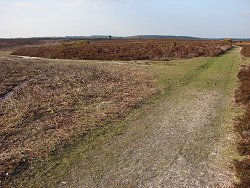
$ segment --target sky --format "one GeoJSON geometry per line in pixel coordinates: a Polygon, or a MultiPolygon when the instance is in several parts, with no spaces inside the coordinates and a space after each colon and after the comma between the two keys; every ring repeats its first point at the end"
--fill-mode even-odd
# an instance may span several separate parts
{"type": "Polygon", "coordinates": [[[61,36],[79,36],[102,35],[122,36],[143,35],[155,34],[156,35],[172,35],[201,37],[240,38],[250,38],[250,0],[0,0],[0,38],[30,37],[61,36]]]}

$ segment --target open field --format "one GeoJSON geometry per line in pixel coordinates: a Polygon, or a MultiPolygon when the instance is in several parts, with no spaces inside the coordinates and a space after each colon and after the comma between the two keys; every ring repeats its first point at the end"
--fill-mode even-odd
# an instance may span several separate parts
{"type": "Polygon", "coordinates": [[[0,50],[13,48],[22,46],[29,45],[44,44],[42,40],[26,39],[0,39],[0,50]]]}
{"type": "Polygon", "coordinates": [[[135,185],[137,187],[168,185],[174,187],[203,186],[231,185],[233,180],[232,163],[235,153],[233,135],[230,131],[234,125],[230,107],[235,87],[239,54],[238,49],[234,49],[219,57],[204,57],[172,61],[100,62],[65,60],[22,59],[15,57],[8,57],[1,59],[6,71],[2,84],[3,109],[8,109],[1,118],[14,123],[6,123],[2,132],[7,135],[3,147],[5,160],[14,167],[21,163],[21,168],[12,168],[13,176],[4,176],[6,183],[13,187],[56,187],[65,186],[60,182],[66,182],[68,187],[102,187],[135,185]],[[35,160],[36,156],[46,157],[46,161],[35,160]],[[72,146],[68,147],[67,137],[74,142],[72,146]],[[33,169],[20,174],[27,166],[33,169]],[[142,106],[131,111],[135,107],[143,102],[142,106]],[[19,157],[9,159],[12,154],[19,157]],[[11,108],[18,109],[10,113],[11,108]],[[93,130],[90,125],[98,128],[93,130]],[[125,115],[125,119],[120,117],[125,115]],[[33,158],[35,162],[33,167],[33,158]]]}
{"type": "MultiPolygon", "coordinates": [[[[18,48],[18,47],[29,46],[44,45],[48,43],[53,43],[52,40],[38,39],[0,39],[0,50],[8,50],[18,48]]],[[[54,41],[55,43],[55,40],[54,41]]]]}
{"type": "MultiPolygon", "coordinates": [[[[234,124],[233,120],[236,116],[231,109],[240,57],[238,47],[228,51],[233,46],[227,41],[142,40],[102,40],[100,41],[88,41],[66,42],[58,44],[34,44],[40,46],[26,47],[16,50],[13,54],[20,55],[51,58],[60,58],[56,60],[49,59],[9,56],[9,50],[1,51],[0,56],[0,163],[1,184],[5,187],[58,187],[65,186],[60,182],[66,182],[68,187],[88,187],[133,186],[138,187],[168,185],[174,187],[232,186],[234,175],[232,161],[237,157],[235,141],[235,136],[232,132],[234,124]],[[114,61],[92,61],[97,58],[114,61]],[[65,59],[93,59],[91,60],[58,60],[65,59]],[[138,168],[143,172],[138,175],[138,168]],[[191,58],[199,56],[205,57],[191,58]]],[[[239,178],[245,163],[237,162],[236,167],[239,178]]],[[[244,144],[240,143],[238,149],[245,152],[246,146],[244,139],[244,144]]],[[[246,98],[243,94],[239,94],[236,100],[241,101],[246,98]]],[[[239,77],[245,73],[240,72],[239,77]]]]}
{"type": "Polygon", "coordinates": [[[0,188],[250,188],[250,0],[221,0],[217,1],[175,0],[60,0],[0,0],[0,188]]]}
{"type": "Polygon", "coordinates": [[[29,38],[11,39],[1,39],[0,37],[0,52],[3,51],[14,51],[12,50],[17,48],[24,47],[40,46],[49,45],[50,45],[59,43],[64,42],[76,41],[80,39],[62,38],[29,38]]]}
{"type": "Polygon", "coordinates": [[[104,40],[102,41],[83,41],[63,43],[54,45],[46,46],[22,48],[18,49],[11,54],[15,55],[37,57],[49,58],[58,59],[71,59],[94,60],[167,60],[181,58],[189,58],[203,56],[217,56],[222,54],[232,47],[231,43],[227,41],[216,41],[194,40],[104,40]]]}
{"type": "Polygon", "coordinates": [[[138,106],[146,99],[157,92],[154,82],[154,78],[152,74],[144,68],[139,66],[135,66],[104,63],[60,62],[27,59],[23,59],[12,57],[0,58],[0,61],[0,130],[0,169],[1,181],[11,178],[32,166],[32,159],[41,157],[45,158],[51,152],[65,145],[74,137],[85,134],[89,130],[103,124],[107,121],[121,116],[129,110],[138,106]]]}

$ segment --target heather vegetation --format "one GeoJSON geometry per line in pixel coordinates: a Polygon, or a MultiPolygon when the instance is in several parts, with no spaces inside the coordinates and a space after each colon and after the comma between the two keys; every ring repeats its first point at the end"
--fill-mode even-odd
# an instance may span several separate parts
{"type": "Polygon", "coordinates": [[[250,57],[250,42],[249,44],[243,45],[241,53],[245,56],[248,57],[250,57]]]}
{"type": "Polygon", "coordinates": [[[236,100],[239,104],[244,105],[244,110],[245,112],[238,120],[235,127],[240,136],[240,139],[238,143],[238,150],[241,156],[243,156],[243,159],[236,161],[236,168],[238,176],[239,177],[241,181],[239,185],[236,186],[243,188],[248,188],[250,184],[250,100],[249,102],[250,96],[250,67],[246,66],[239,72],[238,77],[240,81],[240,85],[239,88],[236,93],[236,100]]]}
{"type": "Polygon", "coordinates": [[[248,41],[237,41],[239,42],[235,42],[235,45],[242,47],[241,54],[246,57],[250,57],[250,42],[248,41]]]}
{"type": "Polygon", "coordinates": [[[14,55],[49,58],[58,59],[71,59],[94,60],[166,60],[182,58],[189,58],[203,56],[217,56],[222,54],[232,47],[231,42],[227,40],[225,41],[186,40],[185,40],[152,40],[113,40],[91,41],[80,41],[47,46],[21,48],[17,50],[12,53],[14,55]]]}
{"type": "MultiPolygon", "coordinates": [[[[48,160],[50,165],[53,154],[59,157],[65,155],[65,148],[71,148],[71,144],[83,143],[79,140],[92,135],[92,131],[99,130],[121,120],[134,113],[133,109],[137,108],[150,98],[155,102],[155,95],[163,100],[175,99],[177,95],[176,91],[185,88],[199,87],[205,93],[209,90],[218,91],[226,89],[237,69],[236,58],[239,54],[236,47],[225,55],[220,56],[232,48],[232,40],[228,39],[218,41],[200,40],[175,40],[171,39],[157,40],[135,39],[125,40],[112,39],[108,40],[87,40],[67,41],[51,40],[47,41],[41,40],[15,41],[2,48],[11,49],[22,46],[11,54],[16,56],[9,56],[4,52],[0,57],[0,142],[0,180],[3,185],[11,183],[17,184],[22,174],[32,174],[33,167],[36,174],[39,170],[38,166],[48,160]],[[26,56],[56,59],[74,59],[72,60],[56,60],[22,57],[17,56],[26,56]],[[77,59],[90,61],[73,61],[77,59]],[[123,62],[126,60],[135,60],[131,62],[123,62]],[[102,61],[100,60],[116,60],[114,61],[102,61]],[[193,58],[185,60],[183,58],[193,58]]],[[[241,186],[246,187],[249,183],[249,153],[249,120],[250,109],[248,109],[250,69],[246,67],[238,74],[241,84],[236,96],[237,102],[246,105],[246,114],[239,118],[236,128],[242,138],[238,144],[238,150],[245,158],[236,162],[236,169],[242,181],[241,186]]],[[[249,43],[241,43],[243,55],[247,56],[249,43]]],[[[219,132],[228,132],[222,128],[219,132]]],[[[100,137],[95,135],[94,140],[100,137]]],[[[177,140],[175,144],[180,145],[177,140]]],[[[200,148],[206,146],[201,144],[200,148]]],[[[217,130],[213,134],[217,134],[217,130]]]]}

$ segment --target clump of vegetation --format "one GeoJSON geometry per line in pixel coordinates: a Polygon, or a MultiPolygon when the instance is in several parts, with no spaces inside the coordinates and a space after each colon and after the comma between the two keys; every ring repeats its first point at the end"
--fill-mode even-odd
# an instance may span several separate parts
{"type": "Polygon", "coordinates": [[[236,93],[236,101],[241,104],[245,105],[245,114],[241,117],[239,118],[237,123],[236,123],[235,127],[237,131],[241,137],[240,141],[238,143],[238,149],[239,153],[243,156],[243,160],[236,161],[235,165],[236,167],[237,174],[241,181],[240,184],[236,185],[238,187],[244,188],[248,188],[250,184],[250,99],[250,67],[246,67],[239,72],[238,77],[240,80],[240,86],[237,92],[236,93]]]}
{"type": "Polygon", "coordinates": [[[248,41],[238,41],[234,43],[235,45],[240,46],[242,47],[241,54],[246,57],[250,57],[250,42],[248,41]]]}
{"type": "Polygon", "coordinates": [[[242,48],[241,53],[246,57],[250,57],[250,44],[246,44],[248,45],[243,45],[242,48]]]}
{"type": "Polygon", "coordinates": [[[224,38],[223,43],[228,44],[232,44],[233,42],[233,40],[228,38],[229,39],[225,39],[224,38]]]}
{"type": "Polygon", "coordinates": [[[180,40],[176,41],[170,40],[104,40],[102,41],[92,41],[91,43],[81,42],[64,43],[59,45],[54,45],[37,47],[21,48],[17,50],[12,53],[14,55],[19,55],[37,57],[51,58],[62,59],[72,59],[95,60],[165,60],[181,58],[188,58],[202,56],[217,56],[222,54],[233,46],[231,43],[226,43],[222,41],[216,41],[194,40],[190,41],[186,40],[180,40]]]}
{"type": "Polygon", "coordinates": [[[79,40],[81,41],[68,42],[64,42],[58,45],[60,45],[60,46],[65,48],[68,47],[72,47],[76,46],[74,47],[81,46],[82,46],[90,44],[90,41],[84,40],[79,40]]]}
{"type": "Polygon", "coordinates": [[[140,105],[144,100],[157,92],[154,82],[153,76],[143,67],[133,68],[128,65],[114,65],[101,63],[91,64],[86,64],[74,63],[70,64],[50,63],[46,61],[25,60],[15,59],[11,60],[1,59],[0,76],[0,173],[0,179],[1,183],[30,168],[34,159],[41,158],[45,158],[53,151],[60,147],[62,147],[70,141],[72,137],[76,137],[99,125],[99,126],[118,117],[122,116],[131,109],[140,105]]]}
{"type": "Polygon", "coordinates": [[[172,47],[176,47],[177,46],[177,42],[175,41],[173,41],[172,46],[172,47]]]}

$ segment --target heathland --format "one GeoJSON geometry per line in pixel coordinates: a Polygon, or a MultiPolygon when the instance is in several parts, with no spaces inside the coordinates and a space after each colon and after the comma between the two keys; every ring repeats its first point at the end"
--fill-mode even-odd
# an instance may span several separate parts
{"type": "MultiPolygon", "coordinates": [[[[249,171],[249,130],[247,125],[248,115],[239,116],[239,107],[232,102],[237,85],[237,74],[242,63],[245,67],[239,74],[241,83],[236,95],[237,102],[242,102],[247,109],[249,95],[247,91],[249,58],[240,56],[240,47],[233,47],[230,40],[217,41],[189,40],[122,40],[83,41],[70,42],[54,41],[25,43],[25,47],[13,50],[13,46],[20,47],[19,43],[2,51],[0,61],[0,123],[1,146],[0,163],[1,182],[3,186],[22,187],[58,187],[62,186],[73,187],[98,187],[133,186],[137,187],[160,186],[222,186],[235,184],[241,186],[248,185],[247,179],[249,171]],[[238,148],[244,159],[237,154],[237,133],[234,132],[235,126],[242,137],[238,142],[238,148]],[[242,181],[234,180],[235,173],[235,169],[242,181]],[[237,116],[239,121],[235,122],[237,116]]],[[[242,53],[246,57],[249,49],[247,43],[236,44],[243,46],[242,53]]]]}

